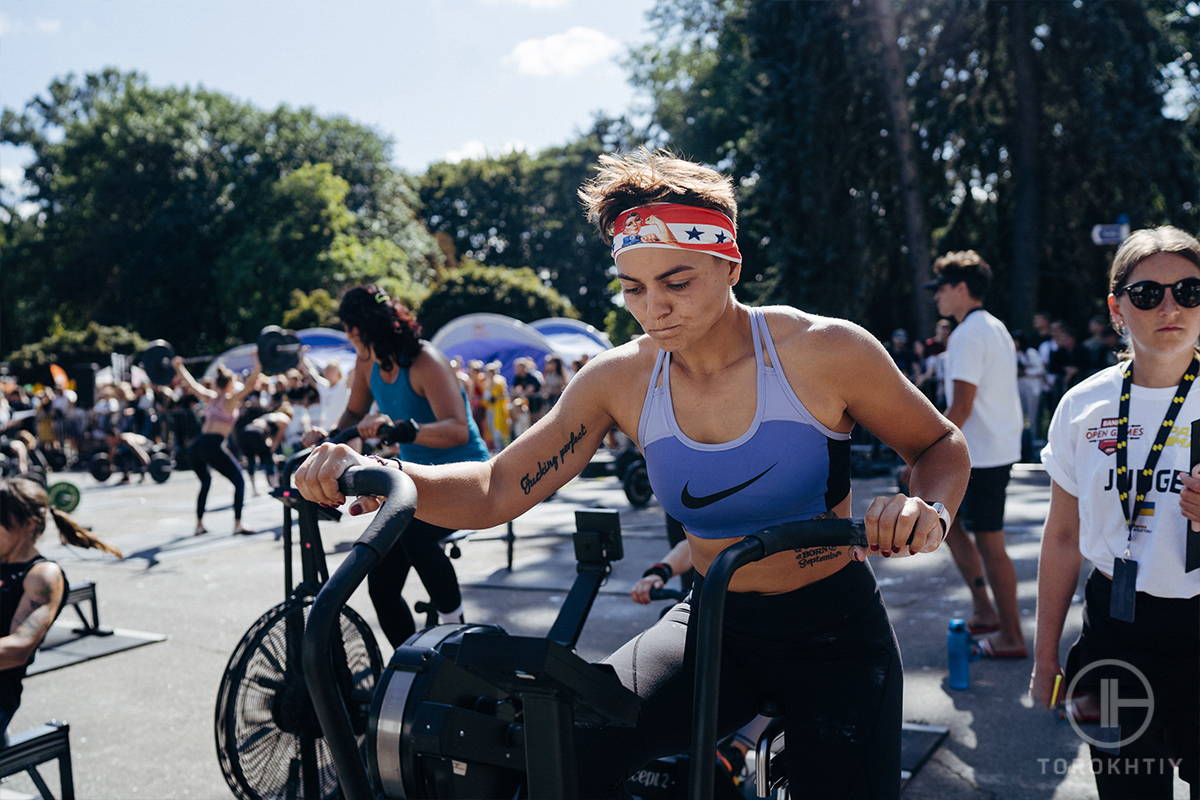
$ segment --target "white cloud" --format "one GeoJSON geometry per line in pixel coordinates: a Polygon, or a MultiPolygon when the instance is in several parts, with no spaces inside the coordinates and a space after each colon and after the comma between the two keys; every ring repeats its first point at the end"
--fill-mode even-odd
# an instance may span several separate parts
{"type": "Polygon", "coordinates": [[[12,35],[21,35],[35,33],[50,35],[58,34],[62,28],[62,20],[55,18],[35,18],[32,23],[20,20],[15,20],[4,14],[0,14],[0,37],[12,35]]]}
{"type": "Polygon", "coordinates": [[[576,26],[563,33],[555,34],[539,39],[528,39],[517,44],[505,59],[506,64],[514,66],[520,73],[534,76],[571,75],[606,61],[616,54],[622,47],[618,41],[595,29],[576,26]]]}
{"type": "Polygon", "coordinates": [[[450,163],[457,163],[465,160],[482,159],[492,156],[527,150],[527,146],[522,142],[506,142],[498,148],[490,148],[479,140],[470,140],[457,149],[445,153],[443,160],[450,163]]]}

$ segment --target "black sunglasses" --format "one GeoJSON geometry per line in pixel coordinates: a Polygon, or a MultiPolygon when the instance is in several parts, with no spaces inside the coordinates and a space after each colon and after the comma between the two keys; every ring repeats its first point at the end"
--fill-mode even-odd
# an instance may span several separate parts
{"type": "MultiPolygon", "coordinates": [[[[1149,280],[1143,280],[1117,289],[1113,294],[1118,297],[1123,293],[1127,294],[1132,304],[1138,309],[1149,310],[1156,308],[1163,301],[1168,285],[1149,280]]],[[[1168,286],[1177,304],[1184,308],[1194,308],[1200,305],[1200,278],[1188,277],[1168,286]]]]}

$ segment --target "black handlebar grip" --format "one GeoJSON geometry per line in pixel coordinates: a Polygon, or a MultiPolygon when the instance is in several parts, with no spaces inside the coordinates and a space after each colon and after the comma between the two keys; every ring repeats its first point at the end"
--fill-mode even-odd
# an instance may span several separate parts
{"type": "Polygon", "coordinates": [[[783,523],[763,529],[750,535],[762,541],[763,557],[787,550],[819,546],[867,546],[867,541],[864,522],[840,518],[830,518],[783,523]]]}
{"type": "Polygon", "coordinates": [[[649,597],[652,601],[657,600],[673,600],[677,601],[682,599],[686,594],[681,591],[664,587],[649,590],[649,597]]]}
{"type": "Polygon", "coordinates": [[[385,497],[385,501],[368,527],[356,542],[370,547],[382,556],[389,552],[415,513],[417,498],[416,488],[411,478],[399,470],[380,466],[360,466],[347,469],[338,480],[338,489],[348,497],[368,495],[385,497]]]}

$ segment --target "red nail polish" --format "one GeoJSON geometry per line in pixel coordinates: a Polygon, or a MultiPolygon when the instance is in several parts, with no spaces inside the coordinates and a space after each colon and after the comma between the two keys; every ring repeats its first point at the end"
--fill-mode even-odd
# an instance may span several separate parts
{"type": "Polygon", "coordinates": [[[878,551],[879,549],[879,545],[877,544],[871,544],[869,548],[873,551],[878,551]]]}
{"type": "Polygon", "coordinates": [[[897,547],[892,549],[893,554],[899,553],[901,552],[901,548],[900,548],[897,547]]]}
{"type": "Polygon", "coordinates": [[[885,550],[880,554],[884,557],[890,557],[890,552],[886,550],[885,550]]]}

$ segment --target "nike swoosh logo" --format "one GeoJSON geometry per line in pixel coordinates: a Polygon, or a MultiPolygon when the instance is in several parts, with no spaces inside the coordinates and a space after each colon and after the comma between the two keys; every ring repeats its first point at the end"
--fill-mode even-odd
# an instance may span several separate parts
{"type": "Polygon", "coordinates": [[[778,464],[773,464],[757,475],[742,483],[706,496],[698,497],[691,495],[686,481],[681,493],[681,501],[686,508],[697,509],[705,507],[734,494],[746,488],[761,478],[778,464]]]}

